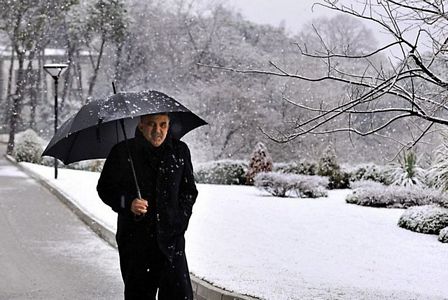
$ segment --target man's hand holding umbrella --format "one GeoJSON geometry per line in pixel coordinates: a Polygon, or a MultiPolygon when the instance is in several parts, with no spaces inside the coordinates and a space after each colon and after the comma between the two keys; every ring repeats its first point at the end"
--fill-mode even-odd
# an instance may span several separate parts
{"type": "Polygon", "coordinates": [[[146,214],[148,210],[148,201],[144,199],[141,199],[137,198],[135,199],[134,199],[131,205],[131,210],[135,215],[140,216],[146,214]]]}

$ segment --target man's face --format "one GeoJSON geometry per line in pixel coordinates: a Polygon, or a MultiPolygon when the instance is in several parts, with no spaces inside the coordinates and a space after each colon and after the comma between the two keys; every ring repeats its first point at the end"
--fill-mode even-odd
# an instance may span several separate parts
{"type": "Polygon", "coordinates": [[[159,147],[163,143],[166,138],[168,132],[169,126],[169,117],[166,115],[146,115],[142,116],[138,126],[139,129],[147,140],[155,147],[159,147]]]}

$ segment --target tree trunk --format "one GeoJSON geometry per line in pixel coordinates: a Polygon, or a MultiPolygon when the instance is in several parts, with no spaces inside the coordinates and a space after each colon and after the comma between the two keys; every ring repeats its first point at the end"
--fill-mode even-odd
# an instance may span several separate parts
{"type": "Polygon", "coordinates": [[[14,48],[11,48],[10,67],[8,73],[7,91],[6,96],[6,108],[4,112],[4,116],[5,124],[9,122],[9,118],[11,114],[11,104],[12,106],[11,100],[12,80],[14,67],[15,53],[14,48]]]}
{"type": "Polygon", "coordinates": [[[29,89],[30,97],[30,118],[29,125],[31,129],[36,130],[36,111],[37,107],[38,89],[38,85],[39,81],[37,81],[38,77],[37,75],[36,80],[36,81],[31,83],[30,90],[29,89]]]}
{"type": "Polygon", "coordinates": [[[23,69],[24,61],[24,53],[17,53],[17,58],[19,66],[17,73],[16,84],[16,91],[13,96],[13,100],[11,112],[9,119],[10,128],[9,137],[7,148],[7,154],[12,155],[15,145],[15,135],[17,130],[18,120],[19,120],[21,104],[23,95],[24,75],[24,67],[23,69]]]}
{"type": "Polygon", "coordinates": [[[82,70],[80,62],[81,57],[78,49],[77,51],[76,49],[76,54],[77,58],[75,68],[76,66],[75,72],[77,76],[78,82],[77,95],[81,101],[84,99],[83,88],[82,74],[82,70]]]}
{"type": "Polygon", "coordinates": [[[121,61],[122,49],[123,47],[121,43],[119,43],[118,45],[117,43],[116,56],[115,66],[114,75],[114,81],[119,90],[120,89],[124,88],[121,85],[122,82],[121,77],[122,79],[121,61]]]}
{"type": "Polygon", "coordinates": [[[44,54],[42,50],[40,50],[37,59],[37,75],[35,79],[36,79],[34,85],[32,89],[31,99],[30,126],[33,130],[36,130],[37,120],[36,122],[37,116],[37,107],[41,101],[42,99],[42,76],[43,64],[44,54]]]}
{"type": "Polygon", "coordinates": [[[61,111],[62,111],[65,105],[66,100],[69,96],[73,81],[72,71],[74,64],[74,60],[75,62],[74,56],[77,50],[76,49],[76,45],[72,44],[70,40],[70,39],[67,38],[68,48],[68,54],[67,52],[68,60],[68,66],[66,71],[64,75],[64,83],[62,95],[61,99],[61,103],[60,107],[61,111]]]}
{"type": "Polygon", "coordinates": [[[35,87],[36,79],[33,73],[33,61],[35,57],[36,51],[32,51],[29,53],[28,60],[28,65],[26,71],[24,75],[23,92],[22,94],[28,94],[30,98],[29,104],[28,102],[27,105],[30,105],[31,111],[30,119],[29,123],[31,128],[35,129],[35,124],[33,124],[33,106],[35,110],[37,96],[36,93],[35,87]]]}
{"type": "Polygon", "coordinates": [[[69,51],[68,60],[69,61],[67,69],[64,74],[64,83],[63,88],[62,95],[60,98],[60,102],[59,111],[63,112],[66,103],[66,99],[68,98],[70,88],[72,84],[72,76],[71,72],[73,63],[72,56],[70,53],[70,49],[69,51]]]}
{"type": "Polygon", "coordinates": [[[94,87],[95,85],[98,74],[100,67],[102,57],[104,49],[105,41],[104,37],[101,42],[101,44],[97,59],[96,63],[94,67],[94,71],[89,84],[88,95],[88,99],[92,96],[94,87]]]}

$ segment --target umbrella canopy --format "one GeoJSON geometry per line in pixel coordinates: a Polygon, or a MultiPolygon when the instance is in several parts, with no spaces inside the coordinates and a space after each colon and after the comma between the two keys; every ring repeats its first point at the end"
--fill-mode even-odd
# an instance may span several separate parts
{"type": "Polygon", "coordinates": [[[126,136],[133,136],[140,116],[148,114],[169,113],[170,117],[170,133],[172,137],[179,139],[190,131],[207,123],[176,100],[159,91],[143,91],[141,92],[121,92],[104,99],[94,100],[84,106],[74,115],[62,124],[44,151],[42,156],[51,156],[59,159],[65,164],[90,159],[106,158],[113,146],[125,138],[120,123],[123,119],[126,136]]]}

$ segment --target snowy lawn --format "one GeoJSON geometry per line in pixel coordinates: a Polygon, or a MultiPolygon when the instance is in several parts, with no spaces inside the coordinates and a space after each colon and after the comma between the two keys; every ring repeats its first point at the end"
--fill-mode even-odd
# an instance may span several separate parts
{"type": "MultiPolygon", "coordinates": [[[[437,242],[437,235],[424,235],[401,229],[396,224],[403,209],[382,209],[346,204],[344,200],[348,190],[330,191],[328,198],[306,199],[272,197],[252,187],[238,186],[199,185],[199,194],[187,234],[187,255],[191,272],[218,286],[241,293],[269,299],[448,299],[448,245],[437,242]]],[[[43,176],[63,190],[80,206],[112,230],[116,228],[116,216],[96,195],[97,173],[60,169],[59,179],[54,181],[52,168],[23,163],[21,164],[43,176]]]]}

